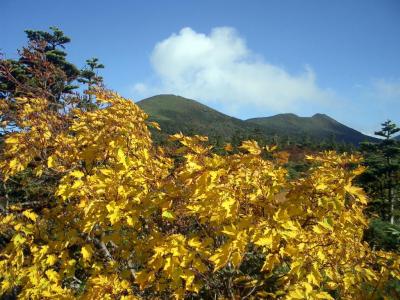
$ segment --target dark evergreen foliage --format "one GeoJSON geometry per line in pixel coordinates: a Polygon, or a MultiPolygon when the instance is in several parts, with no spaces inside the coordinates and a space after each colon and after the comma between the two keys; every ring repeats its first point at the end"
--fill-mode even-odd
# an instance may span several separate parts
{"type": "Polygon", "coordinates": [[[366,172],[360,176],[359,180],[362,185],[370,196],[371,202],[369,210],[371,214],[378,214],[383,220],[388,221],[393,225],[399,217],[400,169],[400,142],[392,138],[394,134],[400,131],[400,129],[392,121],[387,121],[382,124],[382,129],[374,134],[385,138],[377,143],[362,143],[361,150],[365,158],[365,164],[367,168],[366,172]]]}

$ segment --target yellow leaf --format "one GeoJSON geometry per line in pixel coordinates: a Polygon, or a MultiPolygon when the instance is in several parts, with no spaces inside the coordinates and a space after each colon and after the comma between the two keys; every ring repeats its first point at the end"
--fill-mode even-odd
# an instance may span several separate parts
{"type": "Polygon", "coordinates": [[[200,247],[201,247],[202,243],[202,242],[197,239],[199,238],[191,238],[190,240],[189,238],[188,244],[189,246],[194,248],[196,249],[200,247]]]}
{"type": "Polygon", "coordinates": [[[74,177],[79,179],[83,177],[84,175],[84,173],[78,170],[75,170],[71,172],[70,175],[74,177]]]}
{"type": "Polygon", "coordinates": [[[125,290],[127,290],[130,286],[129,282],[126,280],[122,280],[120,284],[121,284],[121,287],[125,290]]]}
{"type": "Polygon", "coordinates": [[[38,215],[30,210],[27,210],[23,212],[23,215],[34,222],[36,222],[36,220],[38,216],[38,215]]]}
{"type": "Polygon", "coordinates": [[[270,146],[266,145],[265,148],[267,152],[272,152],[276,150],[277,149],[277,145],[274,145],[270,146]]]}
{"type": "Polygon", "coordinates": [[[271,246],[273,242],[273,238],[272,235],[268,235],[267,237],[262,237],[255,242],[255,244],[261,246],[265,246],[269,247],[271,246]]]}
{"type": "Polygon", "coordinates": [[[128,225],[130,226],[134,226],[136,222],[135,222],[134,218],[130,217],[132,216],[127,216],[126,220],[128,225]]]}
{"type": "Polygon", "coordinates": [[[124,164],[122,165],[126,166],[126,157],[123,150],[120,148],[119,150],[118,148],[117,154],[118,162],[124,164]]]}
{"type": "Polygon", "coordinates": [[[329,293],[322,291],[323,292],[318,292],[315,296],[316,299],[321,299],[334,300],[334,299],[329,293]]]}
{"type": "Polygon", "coordinates": [[[106,207],[109,213],[108,216],[112,225],[113,225],[118,222],[121,218],[122,214],[121,213],[120,208],[116,203],[115,201],[111,201],[106,207]]]}
{"type": "Polygon", "coordinates": [[[262,266],[262,270],[265,271],[272,271],[276,265],[278,265],[280,262],[279,255],[270,253],[270,254],[267,255],[265,259],[264,265],[262,266]]]}
{"type": "Polygon", "coordinates": [[[323,250],[319,250],[317,253],[317,257],[322,261],[320,262],[324,262],[326,258],[325,253],[324,255],[323,250]]]}
{"type": "Polygon", "coordinates": [[[314,225],[312,229],[315,233],[320,234],[325,234],[326,232],[326,231],[323,227],[319,225],[315,225],[315,227],[314,225]]]}
{"type": "Polygon", "coordinates": [[[214,267],[214,272],[224,267],[227,263],[229,259],[231,251],[229,245],[227,244],[217,250],[217,253],[213,255],[209,258],[211,262],[213,262],[215,266],[214,267]]]}
{"type": "Polygon", "coordinates": [[[361,166],[357,167],[354,171],[353,169],[353,174],[358,176],[359,175],[365,172],[366,168],[367,167],[361,166]]]}
{"type": "Polygon", "coordinates": [[[313,289],[313,288],[308,282],[304,282],[302,283],[306,291],[306,294],[309,294],[313,289]]]}
{"type": "Polygon", "coordinates": [[[324,228],[329,230],[332,231],[333,231],[333,226],[331,225],[332,221],[328,218],[324,218],[322,222],[321,221],[317,223],[320,225],[324,228]]]}
{"type": "Polygon", "coordinates": [[[236,200],[233,198],[229,198],[223,201],[221,206],[227,211],[227,216],[229,217],[233,215],[234,207],[235,209],[236,200]]]}
{"type": "Polygon", "coordinates": [[[38,177],[42,176],[43,172],[43,168],[41,164],[40,166],[36,167],[34,170],[36,176],[38,177]]]}
{"type": "Polygon", "coordinates": [[[303,290],[299,288],[298,288],[296,289],[292,291],[290,291],[289,295],[288,293],[287,299],[307,299],[307,296],[305,295],[303,290]]]}
{"type": "Polygon", "coordinates": [[[82,256],[85,261],[89,261],[91,258],[94,252],[91,246],[87,244],[88,245],[83,246],[81,250],[82,256]]]}
{"type": "Polygon", "coordinates": [[[123,185],[119,185],[121,186],[118,186],[118,195],[122,197],[123,199],[127,199],[126,198],[128,194],[123,185]]]}
{"type": "Polygon", "coordinates": [[[73,266],[76,264],[76,260],[75,259],[72,259],[68,260],[67,264],[72,267],[73,266]]]}
{"type": "Polygon", "coordinates": [[[12,137],[7,137],[9,138],[5,139],[5,143],[8,144],[15,144],[19,143],[19,138],[16,136],[10,136],[12,137]]]}
{"type": "Polygon", "coordinates": [[[345,190],[350,194],[353,196],[355,196],[358,200],[360,202],[363,204],[367,204],[368,203],[366,194],[365,193],[363,189],[358,187],[353,186],[350,184],[349,184],[345,186],[345,190]]]}
{"type": "Polygon", "coordinates": [[[173,212],[166,210],[162,212],[162,217],[170,220],[174,220],[175,218],[175,216],[173,212]]]}
{"type": "Polygon", "coordinates": [[[9,162],[9,165],[11,170],[15,170],[19,169],[20,164],[18,160],[18,159],[15,158],[13,159],[9,162]]]}
{"type": "Polygon", "coordinates": [[[49,156],[47,161],[47,165],[49,168],[53,168],[55,165],[55,157],[53,156],[49,156]]]}
{"type": "Polygon", "coordinates": [[[154,281],[155,277],[154,272],[147,272],[143,270],[136,273],[135,281],[139,284],[141,290],[145,288],[147,284],[151,284],[154,281]]]}
{"type": "Polygon", "coordinates": [[[315,277],[313,273],[311,273],[307,275],[307,279],[309,283],[313,284],[318,286],[319,284],[319,280],[315,277]]]}
{"type": "Polygon", "coordinates": [[[125,296],[127,295],[122,295],[120,299],[121,300],[137,300],[141,298],[138,298],[132,295],[129,295],[125,296]]]}
{"type": "Polygon", "coordinates": [[[234,267],[238,267],[241,262],[242,258],[241,254],[237,251],[233,253],[231,257],[232,264],[234,267]]]}
{"type": "Polygon", "coordinates": [[[4,281],[3,279],[2,284],[0,291],[1,292],[0,294],[3,294],[9,290],[12,286],[10,282],[11,281],[5,280],[4,281]]]}
{"type": "Polygon", "coordinates": [[[221,232],[227,235],[232,237],[236,237],[238,233],[236,227],[233,225],[229,226],[224,226],[224,228],[221,232]]]}
{"type": "Polygon", "coordinates": [[[156,122],[148,122],[149,126],[150,126],[157,129],[157,130],[161,131],[161,129],[158,123],[156,122]]]}
{"type": "Polygon", "coordinates": [[[45,273],[49,280],[56,283],[59,282],[60,276],[59,278],[59,274],[55,271],[51,269],[50,269],[45,272],[45,273]]]}
{"type": "Polygon", "coordinates": [[[328,186],[324,183],[321,183],[317,184],[315,188],[317,188],[315,189],[319,191],[323,190],[326,190],[328,186]]]}
{"type": "Polygon", "coordinates": [[[110,177],[113,173],[113,170],[109,169],[99,169],[100,173],[108,177],[109,175],[110,177]]]}
{"type": "Polygon", "coordinates": [[[255,141],[251,141],[247,140],[249,141],[244,141],[240,147],[242,149],[247,151],[251,154],[255,155],[259,155],[261,152],[261,150],[257,142],[255,141]]]}
{"type": "Polygon", "coordinates": [[[170,135],[169,138],[170,141],[179,141],[183,139],[184,137],[182,133],[180,132],[181,133],[177,133],[173,135],[170,135]]]}
{"type": "Polygon", "coordinates": [[[19,234],[18,234],[14,236],[13,239],[13,244],[17,247],[25,242],[27,240],[24,237],[19,234]]]}
{"type": "Polygon", "coordinates": [[[192,284],[195,278],[194,274],[187,272],[187,273],[180,276],[181,278],[185,280],[185,288],[188,289],[192,284]]]}
{"type": "Polygon", "coordinates": [[[53,254],[49,255],[48,255],[46,260],[46,264],[50,266],[54,265],[57,261],[57,257],[53,254]]]}
{"type": "Polygon", "coordinates": [[[71,187],[71,189],[75,189],[75,190],[80,188],[84,184],[82,180],[76,180],[71,187]]]}

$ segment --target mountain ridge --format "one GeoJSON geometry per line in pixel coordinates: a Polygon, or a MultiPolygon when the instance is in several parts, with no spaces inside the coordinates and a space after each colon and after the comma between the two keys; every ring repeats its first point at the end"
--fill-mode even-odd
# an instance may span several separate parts
{"type": "Polygon", "coordinates": [[[159,123],[162,129],[168,133],[173,133],[180,131],[186,134],[197,134],[211,136],[209,135],[231,136],[237,132],[244,133],[252,130],[258,126],[246,123],[242,120],[229,116],[211,108],[194,100],[170,94],[163,94],[144,99],[136,103],[140,107],[148,114],[151,121],[155,121],[159,123]]]}
{"type": "Polygon", "coordinates": [[[310,117],[301,117],[293,113],[285,113],[267,117],[251,118],[246,120],[242,120],[222,113],[203,104],[198,101],[175,95],[169,94],[160,94],[135,102],[148,114],[151,121],[157,121],[165,133],[172,134],[180,131],[186,134],[197,134],[211,136],[220,136],[227,140],[231,140],[234,136],[241,135],[250,136],[256,134],[261,134],[265,136],[274,136],[287,137],[294,140],[301,140],[306,137],[319,141],[322,139],[350,143],[356,145],[363,141],[376,141],[376,139],[366,135],[337,121],[326,114],[317,113],[310,117]]]}
{"type": "Polygon", "coordinates": [[[246,120],[248,122],[255,123],[264,128],[266,134],[288,135],[303,134],[318,139],[327,138],[354,144],[357,144],[365,140],[369,141],[375,138],[373,138],[365,135],[358,131],[339,122],[325,114],[317,113],[310,117],[300,117],[294,114],[286,115],[288,114],[280,114],[268,117],[254,118],[246,120]]]}

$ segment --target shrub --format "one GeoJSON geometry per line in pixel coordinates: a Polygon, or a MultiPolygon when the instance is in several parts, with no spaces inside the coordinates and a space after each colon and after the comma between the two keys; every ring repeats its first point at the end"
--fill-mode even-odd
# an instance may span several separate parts
{"type": "Polygon", "coordinates": [[[101,108],[93,111],[74,109],[62,113],[49,109],[46,99],[17,99],[17,130],[6,135],[0,162],[4,183],[29,167],[37,178],[55,178],[54,195],[40,199],[41,205],[32,207],[22,206],[17,202],[8,204],[0,220],[0,230],[6,241],[0,250],[1,294],[16,290],[21,298],[31,299],[84,297],[88,299],[181,298],[269,298],[296,299],[371,298],[384,292],[383,285],[392,278],[399,278],[399,259],[393,252],[373,251],[363,239],[363,232],[368,223],[362,213],[367,201],[362,189],[352,185],[353,178],[362,172],[362,168],[348,168],[359,161],[358,157],[326,152],[308,158],[312,166],[305,176],[288,181],[285,168],[261,157],[269,148],[263,149],[254,141],[243,141],[239,153],[221,156],[211,152],[210,146],[205,146],[206,137],[176,134],[170,137],[182,146],[175,150],[154,147],[148,127],[158,125],[146,122],[147,115],[132,102],[110,92],[100,91],[94,94],[101,108]]]}

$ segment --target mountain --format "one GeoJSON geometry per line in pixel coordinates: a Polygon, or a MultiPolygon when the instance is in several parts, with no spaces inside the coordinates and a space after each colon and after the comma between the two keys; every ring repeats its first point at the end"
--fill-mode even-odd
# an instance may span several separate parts
{"type": "Polygon", "coordinates": [[[332,118],[324,114],[316,114],[311,117],[301,117],[290,113],[288,114],[280,114],[270,117],[256,118],[245,120],[248,122],[261,126],[265,134],[287,135],[290,136],[301,135],[310,137],[310,138],[318,140],[323,139],[330,139],[334,138],[337,141],[341,141],[354,144],[364,141],[374,141],[375,139],[340,123],[332,118]]]}
{"type": "Polygon", "coordinates": [[[211,137],[221,137],[225,140],[230,140],[235,136],[239,136],[248,138],[260,134],[266,138],[276,136],[285,138],[288,137],[293,140],[300,141],[307,137],[316,141],[329,140],[343,141],[348,143],[357,144],[362,141],[373,141],[376,140],[340,123],[326,115],[322,114],[316,114],[311,117],[300,117],[294,114],[279,114],[271,117],[255,118],[247,120],[242,120],[226,115],[196,101],[182,97],[173,95],[158,95],[140,101],[135,103],[140,107],[150,116],[148,120],[158,122],[165,133],[172,134],[180,131],[187,135],[196,134],[205,135],[211,137]]]}
{"type": "Polygon", "coordinates": [[[259,126],[236,118],[226,115],[196,101],[182,97],[173,95],[158,95],[140,101],[135,103],[140,107],[149,115],[149,120],[159,123],[163,131],[172,134],[180,131],[186,134],[198,134],[213,137],[219,136],[224,137],[231,137],[236,134],[247,134],[259,126]]]}

